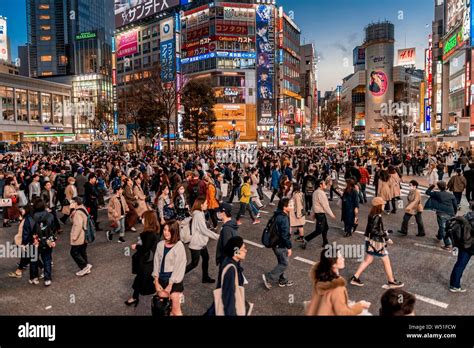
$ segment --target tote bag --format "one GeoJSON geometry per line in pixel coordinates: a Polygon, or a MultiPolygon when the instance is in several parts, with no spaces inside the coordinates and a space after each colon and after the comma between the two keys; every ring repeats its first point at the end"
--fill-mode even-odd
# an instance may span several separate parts
{"type": "MultiPolygon", "coordinates": [[[[246,316],[245,299],[245,290],[243,286],[238,286],[238,274],[237,269],[234,265],[230,264],[224,268],[222,273],[221,280],[221,286],[222,286],[223,280],[226,273],[231,267],[235,267],[235,288],[236,290],[235,297],[236,312],[238,316],[246,316]]],[[[214,293],[215,315],[218,316],[224,316],[224,304],[222,298],[222,288],[214,289],[213,295],[214,293]]]]}

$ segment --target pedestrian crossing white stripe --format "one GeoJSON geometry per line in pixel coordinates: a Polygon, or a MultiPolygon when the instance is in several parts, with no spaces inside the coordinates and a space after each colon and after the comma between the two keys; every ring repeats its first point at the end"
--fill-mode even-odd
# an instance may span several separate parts
{"type": "Polygon", "coordinates": [[[360,231],[355,231],[355,233],[364,235],[365,233],[366,232],[360,231]]]}
{"type": "Polygon", "coordinates": [[[316,263],[313,261],[303,258],[299,257],[295,257],[294,259],[298,261],[306,263],[311,265],[315,265],[316,263]]]}
{"type": "MultiPolygon", "coordinates": [[[[371,197],[375,197],[376,194],[374,185],[366,185],[366,192],[367,196],[371,197]]],[[[402,186],[400,190],[401,194],[401,196],[408,196],[409,192],[409,185],[405,183],[401,183],[402,186]]],[[[421,196],[425,197],[429,197],[424,193],[427,189],[429,189],[422,186],[418,186],[421,196]]],[[[338,182],[339,184],[338,188],[345,188],[346,184],[345,178],[344,180],[340,178],[338,182]]]]}
{"type": "Polygon", "coordinates": [[[415,293],[415,297],[419,300],[436,306],[440,307],[444,309],[447,309],[449,305],[446,303],[442,302],[429,298],[416,294],[415,293]]]}
{"type": "Polygon", "coordinates": [[[434,250],[439,250],[439,247],[427,245],[418,243],[414,243],[415,246],[421,247],[434,250]]]}
{"type": "Polygon", "coordinates": [[[262,245],[248,240],[244,240],[245,243],[251,245],[252,245],[259,248],[263,249],[265,247],[262,245]]]}

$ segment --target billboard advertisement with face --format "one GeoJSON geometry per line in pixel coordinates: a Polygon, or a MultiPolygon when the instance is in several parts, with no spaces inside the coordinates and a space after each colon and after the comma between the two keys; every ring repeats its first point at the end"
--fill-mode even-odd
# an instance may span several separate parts
{"type": "Polygon", "coordinates": [[[275,38],[274,15],[274,6],[259,5],[256,10],[256,35],[257,57],[257,71],[258,121],[259,125],[267,125],[274,123],[275,107],[274,83],[275,69],[275,38]]]}

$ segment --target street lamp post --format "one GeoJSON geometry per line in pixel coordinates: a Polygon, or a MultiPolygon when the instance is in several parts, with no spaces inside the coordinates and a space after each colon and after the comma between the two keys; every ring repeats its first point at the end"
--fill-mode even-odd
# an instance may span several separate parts
{"type": "Polygon", "coordinates": [[[233,146],[235,150],[237,137],[236,130],[236,121],[234,120],[232,120],[232,127],[233,127],[232,132],[233,146]]]}

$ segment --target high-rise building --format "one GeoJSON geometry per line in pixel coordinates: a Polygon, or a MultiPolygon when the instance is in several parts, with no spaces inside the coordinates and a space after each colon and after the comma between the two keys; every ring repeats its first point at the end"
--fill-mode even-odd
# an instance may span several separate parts
{"type": "Polygon", "coordinates": [[[316,130],[317,124],[317,109],[318,105],[317,94],[316,68],[317,60],[314,44],[307,44],[300,47],[301,64],[300,65],[300,75],[302,90],[302,95],[304,98],[304,130],[303,135],[305,135],[305,139],[308,140],[314,132],[312,132],[312,129],[316,130]]]}
{"type": "MultiPolygon", "coordinates": [[[[96,104],[100,101],[112,104],[112,49],[114,30],[114,23],[113,0],[27,0],[27,8],[29,67],[31,77],[45,78],[53,81],[73,85],[73,103],[85,102],[96,104]]],[[[97,131],[91,129],[90,120],[85,115],[74,119],[74,129],[79,137],[89,138],[92,133],[97,131]]],[[[100,127],[109,126],[105,124],[100,127]]]]}

